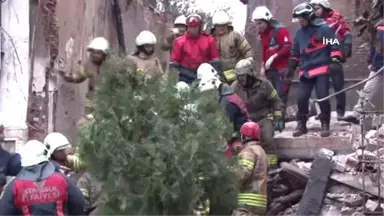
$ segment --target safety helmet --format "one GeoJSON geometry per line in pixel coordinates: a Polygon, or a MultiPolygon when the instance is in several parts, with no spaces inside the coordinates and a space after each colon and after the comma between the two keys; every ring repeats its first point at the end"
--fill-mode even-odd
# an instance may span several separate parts
{"type": "Polygon", "coordinates": [[[301,3],[294,8],[293,11],[293,15],[292,13],[293,18],[298,19],[296,18],[312,19],[310,18],[314,17],[315,13],[314,13],[315,11],[313,7],[310,3],[306,2],[302,3],[301,3]]]}
{"type": "Polygon", "coordinates": [[[202,77],[199,83],[198,87],[201,92],[215,89],[219,89],[218,88],[222,82],[212,73],[205,73],[202,77]]]}
{"type": "Polygon", "coordinates": [[[253,64],[250,60],[246,59],[242,59],[236,64],[235,69],[235,74],[238,75],[242,75],[249,74],[249,75],[253,74],[253,64]]]}
{"type": "Polygon", "coordinates": [[[200,15],[196,14],[193,14],[187,17],[187,26],[192,27],[201,26],[202,22],[202,19],[200,15]]]}
{"type": "Polygon", "coordinates": [[[260,7],[256,7],[252,14],[252,20],[263,20],[270,21],[273,17],[273,16],[270,10],[265,6],[258,6],[260,7]]]}
{"type": "Polygon", "coordinates": [[[179,81],[176,85],[175,87],[177,88],[178,92],[188,92],[190,89],[189,85],[185,82],[183,81],[179,81]]]}
{"type": "Polygon", "coordinates": [[[141,32],[140,32],[138,36],[136,38],[135,43],[136,41],[136,46],[140,46],[148,44],[149,45],[153,45],[157,43],[157,41],[156,37],[152,32],[145,30],[141,32]]]}
{"type": "Polygon", "coordinates": [[[331,6],[329,1],[327,0],[311,0],[310,3],[312,5],[320,5],[325,8],[330,8],[330,6],[331,6]]]}
{"type": "Polygon", "coordinates": [[[20,152],[21,162],[21,166],[23,167],[27,167],[39,164],[45,161],[49,161],[49,152],[44,144],[39,141],[35,140],[31,140],[27,142],[26,142],[22,148],[20,152]]]}
{"type": "Polygon", "coordinates": [[[213,15],[212,20],[212,24],[215,25],[220,25],[231,24],[230,16],[224,11],[218,11],[213,15]]]}
{"type": "Polygon", "coordinates": [[[211,64],[207,63],[204,63],[200,65],[197,70],[197,80],[201,80],[204,75],[208,73],[212,73],[214,76],[218,76],[218,74],[216,70],[215,70],[211,64]]]}
{"type": "Polygon", "coordinates": [[[188,19],[183,15],[181,15],[177,17],[174,22],[174,25],[187,25],[186,19],[188,19]]]}
{"type": "Polygon", "coordinates": [[[258,140],[260,140],[261,134],[260,130],[260,126],[258,123],[252,122],[246,122],[241,126],[240,131],[242,138],[243,141],[258,140]]]}
{"type": "Polygon", "coordinates": [[[95,37],[90,43],[87,48],[88,51],[94,50],[95,51],[100,51],[104,53],[104,54],[108,54],[109,48],[110,48],[109,45],[108,39],[107,41],[104,37],[95,37]]]}
{"type": "Polygon", "coordinates": [[[56,150],[60,150],[65,149],[71,147],[71,145],[69,141],[63,134],[56,132],[51,132],[53,133],[49,133],[45,138],[43,142],[46,147],[49,151],[50,155],[56,150]]]}

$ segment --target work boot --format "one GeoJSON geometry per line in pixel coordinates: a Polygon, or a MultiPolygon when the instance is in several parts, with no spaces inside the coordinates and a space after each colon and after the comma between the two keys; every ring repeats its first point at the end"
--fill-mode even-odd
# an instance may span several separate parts
{"type": "Polygon", "coordinates": [[[342,116],[344,117],[340,118],[340,121],[343,121],[351,123],[358,125],[360,122],[359,118],[359,114],[355,111],[353,113],[346,116],[342,116]]]}
{"type": "Polygon", "coordinates": [[[339,121],[343,121],[345,113],[345,111],[337,111],[337,120],[339,121]]]}
{"type": "Polygon", "coordinates": [[[303,135],[309,132],[308,131],[308,130],[306,126],[306,121],[300,120],[302,121],[299,121],[297,122],[297,126],[295,130],[292,135],[294,136],[292,137],[298,137],[303,135]]]}
{"type": "Polygon", "coordinates": [[[329,137],[331,133],[330,131],[330,127],[329,122],[322,121],[321,124],[321,129],[322,129],[320,133],[320,136],[323,137],[329,137]]]}

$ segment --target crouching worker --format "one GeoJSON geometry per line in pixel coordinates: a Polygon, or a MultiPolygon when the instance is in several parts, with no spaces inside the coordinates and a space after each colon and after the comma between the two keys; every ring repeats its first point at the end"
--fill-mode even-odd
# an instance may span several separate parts
{"type": "Polygon", "coordinates": [[[106,200],[106,196],[102,191],[102,185],[95,176],[88,172],[85,172],[80,178],[77,183],[78,187],[79,187],[84,197],[85,204],[84,209],[85,214],[88,215],[100,215],[101,205],[106,200]]]}
{"type": "Polygon", "coordinates": [[[35,140],[31,140],[24,145],[20,153],[22,169],[16,177],[6,185],[5,190],[0,199],[0,215],[57,215],[61,216],[68,215],[84,215],[84,201],[81,192],[74,183],[64,175],[56,170],[54,164],[49,161],[49,152],[43,143],[35,140]]]}
{"type": "Polygon", "coordinates": [[[198,77],[201,78],[199,84],[199,90],[202,92],[217,89],[219,92],[219,103],[225,106],[226,111],[229,118],[234,127],[234,131],[239,131],[241,127],[244,123],[248,121],[248,112],[243,102],[240,98],[229,85],[220,81],[217,71],[209,64],[202,64],[198,70],[198,77]]]}
{"type": "Polygon", "coordinates": [[[67,170],[66,167],[73,171],[77,173],[85,169],[86,167],[81,161],[77,155],[68,155],[66,151],[72,147],[72,146],[67,138],[62,134],[57,132],[54,132],[47,135],[44,140],[44,144],[49,151],[49,155],[51,160],[61,166],[61,171],[64,171],[65,175],[67,170]]]}
{"type": "Polygon", "coordinates": [[[260,137],[260,126],[254,122],[247,122],[241,127],[240,131],[241,137],[233,141],[231,147],[233,154],[238,156],[240,167],[237,173],[239,178],[239,186],[240,184],[238,199],[238,207],[233,213],[234,216],[242,216],[265,215],[267,204],[267,177],[268,159],[264,149],[259,145],[260,137]]]}

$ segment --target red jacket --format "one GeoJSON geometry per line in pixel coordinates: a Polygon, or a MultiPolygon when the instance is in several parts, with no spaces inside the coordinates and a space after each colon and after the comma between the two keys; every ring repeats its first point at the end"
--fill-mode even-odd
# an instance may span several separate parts
{"type": "Polygon", "coordinates": [[[277,53],[278,55],[272,64],[271,69],[281,70],[287,67],[288,65],[292,43],[289,32],[285,27],[275,28],[270,27],[263,32],[260,32],[260,36],[262,52],[262,62],[265,64],[268,59],[273,55],[277,53]]]}
{"type": "Polygon", "coordinates": [[[325,20],[330,27],[337,31],[337,35],[339,40],[343,41],[345,37],[346,34],[350,34],[350,30],[347,24],[344,19],[343,15],[334,11],[332,11],[328,13],[325,13],[324,18],[325,16],[325,20]]]}
{"type": "Polygon", "coordinates": [[[183,67],[195,70],[203,63],[209,63],[214,60],[219,60],[219,53],[216,45],[216,41],[213,37],[206,33],[202,32],[199,37],[195,38],[190,37],[188,31],[182,36],[178,37],[175,41],[171,55],[171,62],[178,63],[183,67]]]}

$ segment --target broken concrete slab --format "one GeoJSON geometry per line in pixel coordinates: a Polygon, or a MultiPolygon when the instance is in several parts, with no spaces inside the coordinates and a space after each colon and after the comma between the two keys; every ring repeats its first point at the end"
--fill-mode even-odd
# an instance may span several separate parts
{"type": "Polygon", "coordinates": [[[380,204],[376,201],[370,199],[369,198],[365,204],[366,209],[367,209],[372,212],[376,211],[378,209],[379,205],[380,204]]]}

